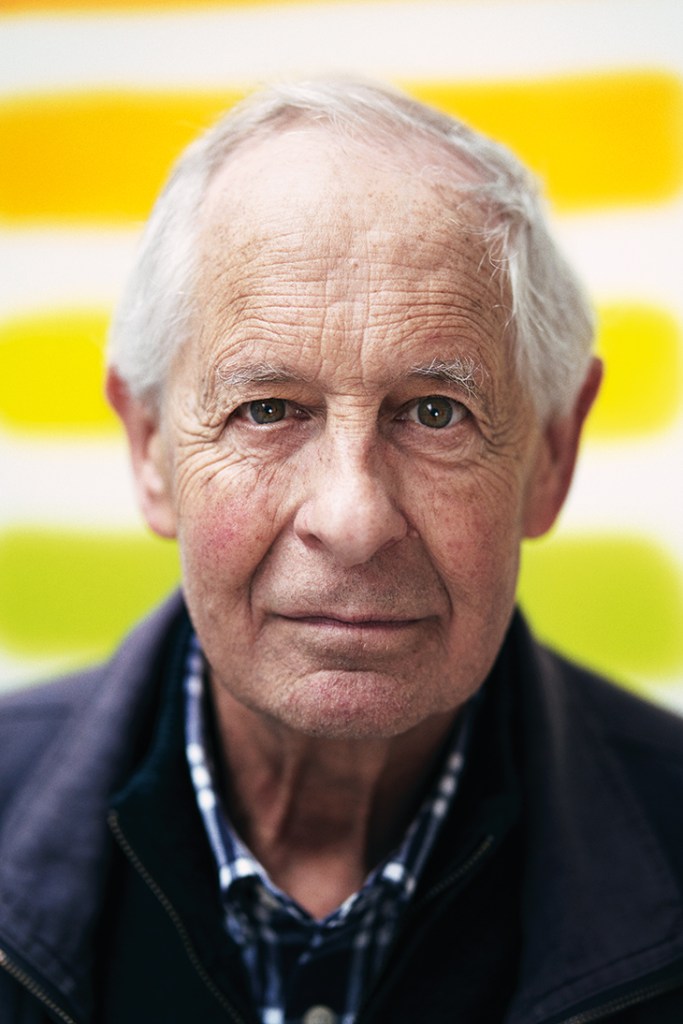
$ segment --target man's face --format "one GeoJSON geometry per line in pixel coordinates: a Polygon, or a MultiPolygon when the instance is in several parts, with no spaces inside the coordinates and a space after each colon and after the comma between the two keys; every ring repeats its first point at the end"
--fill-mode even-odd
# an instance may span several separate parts
{"type": "Polygon", "coordinates": [[[203,211],[199,297],[202,326],[175,362],[166,394],[156,458],[164,486],[152,526],[179,539],[188,607],[211,667],[214,685],[254,711],[304,733],[328,737],[390,737],[459,706],[483,681],[499,649],[513,606],[520,541],[525,532],[539,532],[535,495],[543,448],[542,434],[515,375],[505,334],[506,301],[476,232],[447,222],[442,200],[404,167],[357,150],[344,156],[318,133],[305,132],[256,144],[233,159],[213,183],[203,211]]]}

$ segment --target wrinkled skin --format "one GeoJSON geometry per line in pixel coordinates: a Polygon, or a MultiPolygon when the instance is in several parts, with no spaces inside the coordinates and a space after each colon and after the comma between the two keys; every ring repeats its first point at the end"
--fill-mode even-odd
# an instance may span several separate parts
{"type": "Polygon", "coordinates": [[[173,364],[159,420],[112,378],[109,391],[128,427],[143,507],[153,530],[179,539],[187,604],[208,658],[218,704],[248,711],[256,720],[312,738],[388,739],[448,721],[485,678],[499,649],[513,608],[521,538],[541,534],[552,524],[569,486],[582,420],[597,387],[597,371],[590,374],[572,413],[558,424],[542,425],[516,376],[505,327],[509,302],[476,233],[476,223],[455,225],[444,216],[443,199],[399,157],[374,157],[360,145],[345,152],[311,129],[250,145],[217,174],[204,205],[201,234],[200,327],[173,364]]]}

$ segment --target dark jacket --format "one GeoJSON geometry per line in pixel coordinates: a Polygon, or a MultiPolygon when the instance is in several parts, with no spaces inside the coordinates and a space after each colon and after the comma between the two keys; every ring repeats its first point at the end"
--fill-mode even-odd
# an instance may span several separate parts
{"type": "MultiPolygon", "coordinates": [[[[381,978],[366,998],[357,1024],[573,1024],[601,1020],[622,1024],[681,1024],[683,1020],[683,725],[677,718],[644,704],[536,646],[518,615],[485,691],[458,797],[381,978]]],[[[187,618],[177,598],[138,628],[108,666],[3,699],[0,716],[0,1024],[181,1024],[253,1023],[239,955],[222,926],[215,872],[199,820],[183,756],[181,702],[175,698],[187,618]]]]}

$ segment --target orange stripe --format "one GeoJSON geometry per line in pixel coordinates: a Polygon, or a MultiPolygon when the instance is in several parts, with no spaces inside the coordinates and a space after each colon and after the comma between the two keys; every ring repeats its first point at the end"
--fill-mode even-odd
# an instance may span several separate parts
{"type": "MultiPolygon", "coordinates": [[[[124,11],[173,10],[186,10],[209,9],[217,7],[252,7],[277,5],[282,6],[305,3],[317,5],[326,2],[336,2],[336,0],[199,0],[195,5],[189,0],[100,0],[99,4],[85,0],[1,0],[0,17],[5,13],[26,13],[31,12],[100,14],[106,12],[124,11]]],[[[366,4],[369,0],[345,0],[346,3],[366,4]]]]}
{"type": "MultiPolygon", "coordinates": [[[[547,181],[549,196],[559,208],[574,209],[617,203],[652,202],[672,197],[683,183],[683,87],[678,79],[665,73],[633,73],[518,83],[466,84],[414,84],[411,91],[419,98],[460,114],[479,128],[508,143],[547,181]]],[[[0,105],[0,136],[11,159],[0,162],[0,216],[11,222],[42,221],[113,222],[144,219],[174,158],[187,142],[240,96],[236,91],[183,93],[73,93],[8,100],[0,105]]]]}
{"type": "Polygon", "coordinates": [[[0,105],[0,135],[5,153],[11,154],[13,159],[0,162],[0,215],[11,221],[33,221],[50,220],[115,222],[145,218],[171,165],[180,150],[239,97],[234,92],[177,94],[119,93],[59,94],[12,100],[0,105]]]}
{"type": "Polygon", "coordinates": [[[574,76],[556,79],[476,85],[414,84],[409,89],[416,97],[456,115],[513,149],[546,183],[548,195],[557,207],[569,210],[606,205],[658,201],[670,198],[683,186],[683,83],[674,75],[658,71],[574,76]]]}

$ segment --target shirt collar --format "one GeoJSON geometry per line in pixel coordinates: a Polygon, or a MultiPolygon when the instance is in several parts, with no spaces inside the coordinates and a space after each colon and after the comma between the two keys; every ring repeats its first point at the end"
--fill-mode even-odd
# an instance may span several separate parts
{"type": "MultiPolygon", "coordinates": [[[[198,638],[193,633],[188,644],[184,680],[186,754],[198,805],[218,869],[220,888],[224,901],[229,901],[246,878],[259,882],[282,909],[297,917],[309,920],[309,915],[271,880],[266,870],[239,837],[220,798],[206,721],[206,668],[198,638]]],[[[331,924],[340,923],[365,906],[381,890],[392,890],[396,900],[407,902],[415,890],[426,862],[433,848],[442,825],[454,803],[472,729],[473,705],[478,699],[478,694],[465,705],[451,736],[438,776],[397,848],[369,874],[361,889],[346,899],[325,921],[331,924]]]]}

